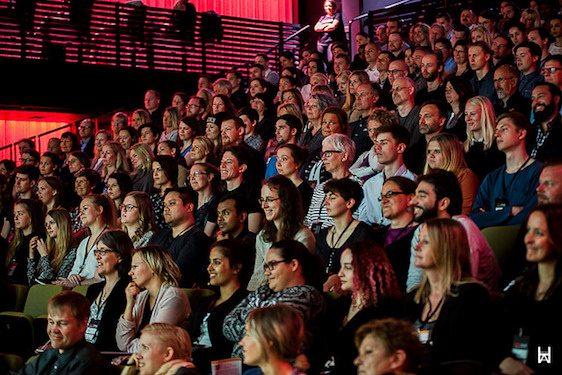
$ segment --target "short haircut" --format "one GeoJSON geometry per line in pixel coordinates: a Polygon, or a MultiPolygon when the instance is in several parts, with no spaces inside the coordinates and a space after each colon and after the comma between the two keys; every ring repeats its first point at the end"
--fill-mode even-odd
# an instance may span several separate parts
{"type": "Polygon", "coordinates": [[[485,10],[481,12],[480,11],[479,17],[483,17],[482,18],[491,20],[495,22],[497,22],[498,18],[496,14],[490,10],[485,10]]]}
{"type": "Polygon", "coordinates": [[[347,202],[354,198],[355,203],[351,209],[351,212],[355,212],[355,211],[359,206],[364,197],[363,190],[361,186],[357,181],[346,178],[342,178],[340,179],[331,179],[327,181],[324,187],[324,193],[337,193],[347,202]]]}
{"type": "Polygon", "coordinates": [[[65,138],[67,138],[71,140],[73,144],[72,147],[71,151],[76,151],[80,150],[80,146],[77,135],[75,133],[71,132],[64,132],[61,136],[61,140],[65,138]]]}
{"type": "Polygon", "coordinates": [[[250,69],[257,68],[261,70],[263,73],[266,69],[262,64],[256,63],[254,63],[250,65],[250,69]]]}
{"type": "Polygon", "coordinates": [[[89,156],[85,153],[81,151],[73,151],[72,153],[71,151],[71,156],[73,156],[78,159],[78,160],[84,167],[85,168],[90,168],[91,164],[91,160],[89,156]]]}
{"type": "Polygon", "coordinates": [[[530,132],[532,128],[529,120],[526,116],[519,112],[507,112],[502,114],[497,118],[496,125],[503,119],[507,119],[511,120],[512,124],[519,130],[526,130],[527,132],[526,139],[532,138],[530,132]]]}
{"type": "Polygon", "coordinates": [[[447,21],[452,22],[452,17],[450,13],[446,12],[441,12],[436,15],[435,19],[442,18],[446,18],[447,21]]]}
{"type": "MultiPolygon", "coordinates": [[[[253,163],[253,158],[251,152],[244,146],[238,145],[240,146],[231,146],[227,148],[224,152],[230,152],[237,160],[240,165],[247,165],[247,167],[251,167],[253,163]]],[[[246,168],[244,174],[245,178],[248,173],[249,168],[246,168]]]]}
{"type": "Polygon", "coordinates": [[[214,87],[215,85],[222,88],[226,88],[230,95],[231,92],[232,94],[232,84],[227,79],[223,78],[218,78],[213,84],[214,87]]]}
{"type": "Polygon", "coordinates": [[[244,123],[241,119],[240,117],[232,115],[224,118],[221,123],[221,127],[226,121],[234,121],[235,126],[237,130],[245,127],[244,123]]]}
{"type": "Polygon", "coordinates": [[[382,125],[399,125],[399,121],[396,115],[386,110],[379,109],[375,109],[372,114],[368,117],[368,122],[372,121],[376,121],[380,123],[382,125]]]}
{"type": "Polygon", "coordinates": [[[57,167],[59,166],[61,161],[58,155],[52,152],[46,152],[40,157],[46,157],[50,158],[52,164],[54,164],[56,168],[57,167]]]}
{"type": "Polygon", "coordinates": [[[380,97],[380,88],[379,84],[369,81],[361,83],[357,86],[359,87],[364,85],[369,86],[371,95],[375,96],[380,97]]]}
{"type": "Polygon", "coordinates": [[[535,85],[535,88],[542,86],[544,86],[548,87],[549,91],[554,99],[555,96],[562,98],[562,91],[555,85],[551,83],[547,82],[540,82],[535,85]]]}
{"type": "Polygon", "coordinates": [[[219,198],[218,203],[220,203],[224,202],[228,200],[234,200],[236,212],[238,216],[241,212],[247,212],[247,208],[245,203],[240,195],[235,193],[226,193],[219,198]]]}
{"type": "Polygon", "coordinates": [[[21,165],[15,169],[15,173],[18,174],[23,174],[28,176],[31,181],[36,181],[39,179],[40,173],[39,169],[35,166],[31,165],[21,165]]]}
{"type": "Polygon", "coordinates": [[[550,42],[550,35],[549,31],[544,28],[540,27],[534,27],[527,31],[527,35],[532,31],[537,31],[541,39],[548,39],[550,42]]]}
{"type": "Polygon", "coordinates": [[[437,107],[439,116],[441,118],[446,118],[448,113],[448,110],[446,105],[440,100],[429,100],[425,102],[420,106],[420,109],[428,105],[433,105],[437,107]]]}
{"type": "Polygon", "coordinates": [[[395,124],[384,124],[375,130],[375,134],[377,135],[385,133],[390,133],[396,144],[397,145],[402,143],[408,147],[410,143],[410,135],[408,130],[403,126],[395,124]]]}
{"type": "Polygon", "coordinates": [[[389,178],[384,182],[385,184],[388,182],[392,182],[398,185],[398,186],[402,191],[403,192],[408,195],[410,194],[414,194],[417,186],[416,182],[408,178],[401,176],[393,176],[389,178]]]}
{"type": "Polygon", "coordinates": [[[33,149],[35,149],[36,146],[34,141],[28,138],[24,138],[18,142],[18,146],[21,143],[26,143],[33,149]]]}
{"type": "Polygon", "coordinates": [[[435,44],[439,43],[444,44],[450,51],[452,48],[452,46],[450,40],[446,38],[441,38],[437,40],[433,43],[435,44]]]}
{"type": "Polygon", "coordinates": [[[348,65],[352,62],[351,61],[348,55],[344,53],[340,53],[333,59],[343,59],[345,60],[347,65],[348,65]]]}
{"type": "Polygon", "coordinates": [[[100,174],[96,171],[88,168],[80,170],[76,173],[75,178],[76,179],[80,177],[85,177],[86,179],[89,183],[91,188],[94,193],[100,193],[102,189],[101,187],[102,183],[102,180],[100,174]]]}
{"type": "Polygon", "coordinates": [[[237,116],[239,117],[244,115],[248,117],[249,118],[251,122],[256,122],[256,124],[259,120],[259,116],[256,110],[250,107],[243,107],[237,112],[237,116]]]}
{"type": "Polygon", "coordinates": [[[90,315],[90,304],[87,298],[83,295],[73,291],[67,290],[61,292],[50,299],[48,303],[48,312],[60,312],[65,306],[69,307],[74,317],[77,321],[82,322],[87,321],[90,315]]]}
{"type": "Polygon", "coordinates": [[[173,187],[175,188],[170,188],[166,190],[165,194],[167,195],[174,192],[178,193],[182,202],[184,206],[189,203],[194,204],[196,203],[195,194],[195,193],[191,188],[187,187],[173,187]]]}
{"type": "Polygon", "coordinates": [[[280,55],[280,57],[282,57],[286,58],[290,60],[294,60],[294,55],[292,51],[284,50],[280,55]]]}
{"type": "MultiPolygon", "coordinates": [[[[540,58],[542,54],[542,50],[541,49],[536,43],[528,41],[521,43],[514,47],[514,53],[518,53],[516,52],[521,48],[528,48],[532,56],[536,56],[540,58]]],[[[536,63],[538,66],[538,61],[536,63]]]]}
{"type": "Polygon", "coordinates": [[[158,91],[151,89],[149,90],[147,90],[145,94],[151,93],[152,94],[158,99],[156,100],[160,100],[161,99],[161,95],[158,91]]]}
{"type": "Polygon", "coordinates": [[[418,183],[425,182],[433,186],[436,197],[436,203],[444,198],[449,198],[450,203],[446,211],[452,216],[461,214],[463,201],[462,192],[458,179],[453,172],[438,169],[430,173],[423,175],[418,178],[418,183]]]}
{"type": "Polygon", "coordinates": [[[235,69],[233,69],[228,71],[227,70],[226,75],[230,74],[234,74],[236,78],[241,80],[243,77],[241,73],[237,70],[235,69]]]}
{"type": "Polygon", "coordinates": [[[139,134],[143,132],[141,131],[145,128],[149,128],[150,130],[156,138],[160,138],[159,137],[162,131],[158,126],[153,123],[145,123],[139,127],[139,134]]]}
{"type": "Polygon", "coordinates": [[[479,47],[483,50],[484,54],[488,54],[491,55],[492,53],[490,46],[484,41],[477,41],[469,45],[469,48],[474,47],[479,47]]]}
{"type": "Polygon", "coordinates": [[[22,155],[27,153],[28,154],[37,162],[39,162],[41,157],[39,153],[39,152],[34,149],[27,149],[23,151],[22,155]]]}

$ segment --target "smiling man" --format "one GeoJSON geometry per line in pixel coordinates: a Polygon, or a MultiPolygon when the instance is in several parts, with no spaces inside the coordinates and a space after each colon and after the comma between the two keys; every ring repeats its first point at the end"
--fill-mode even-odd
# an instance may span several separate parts
{"type": "Polygon", "coordinates": [[[47,332],[50,339],[51,347],[41,354],[34,360],[26,365],[19,373],[27,375],[49,375],[55,373],[59,375],[81,375],[108,374],[112,372],[108,362],[103,359],[98,351],[90,344],[85,341],[84,336],[88,323],[90,312],[90,305],[88,300],[81,294],[71,291],[63,291],[49,300],[48,307],[48,319],[47,332]]]}
{"type": "Polygon", "coordinates": [[[560,114],[560,110],[562,94],[556,86],[550,83],[542,83],[536,85],[532,93],[532,110],[534,115],[535,121],[533,125],[535,134],[533,147],[530,153],[531,156],[541,162],[549,158],[558,157],[562,157],[562,148],[560,147],[562,140],[562,118],[560,114]]]}

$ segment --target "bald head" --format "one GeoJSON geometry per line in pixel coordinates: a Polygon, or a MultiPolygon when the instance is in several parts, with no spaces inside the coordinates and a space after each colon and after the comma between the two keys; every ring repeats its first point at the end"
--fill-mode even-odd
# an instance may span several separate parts
{"type": "Polygon", "coordinates": [[[389,81],[392,85],[395,79],[401,77],[406,77],[409,72],[409,68],[407,64],[402,60],[395,60],[389,64],[388,73],[389,81]]]}

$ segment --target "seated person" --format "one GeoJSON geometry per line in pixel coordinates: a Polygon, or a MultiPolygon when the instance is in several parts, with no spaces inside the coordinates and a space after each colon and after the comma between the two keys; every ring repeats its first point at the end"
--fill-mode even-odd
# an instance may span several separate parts
{"type": "Polygon", "coordinates": [[[50,339],[51,347],[27,364],[18,374],[25,375],[51,375],[54,368],[59,368],[58,374],[79,375],[88,375],[111,374],[111,367],[95,348],[84,340],[84,336],[88,323],[88,319],[90,312],[90,306],[88,300],[81,294],[71,291],[63,291],[49,300],[48,307],[48,319],[47,332],[50,339]]]}
{"type": "Polygon", "coordinates": [[[202,298],[195,307],[189,324],[188,331],[193,340],[193,361],[203,374],[209,374],[211,370],[210,365],[211,361],[229,358],[234,344],[223,335],[223,324],[225,316],[236,307],[247,295],[246,286],[252,271],[253,263],[253,257],[249,248],[237,240],[228,239],[220,241],[214,244],[209,257],[209,265],[207,269],[210,277],[210,285],[219,288],[219,292],[211,296],[202,298]]]}
{"type": "Polygon", "coordinates": [[[130,275],[132,280],[125,289],[126,297],[126,304],[124,312],[119,319],[116,331],[116,339],[118,348],[122,351],[126,351],[130,353],[138,352],[140,348],[138,333],[148,324],[157,322],[180,326],[185,325],[191,312],[191,308],[186,294],[178,286],[182,276],[178,267],[172,260],[167,250],[159,246],[150,245],[135,250],[132,260],[130,275]]]}
{"type": "Polygon", "coordinates": [[[219,200],[217,208],[217,222],[219,230],[217,233],[217,241],[228,239],[234,239],[245,243],[254,249],[256,236],[254,233],[248,231],[246,224],[247,213],[241,198],[240,196],[233,194],[224,194],[219,200]]]}
{"type": "Polygon", "coordinates": [[[476,197],[470,217],[481,229],[486,227],[504,225],[520,225],[528,216],[531,210],[537,203],[537,197],[536,190],[543,165],[529,156],[526,150],[526,141],[531,125],[525,116],[517,112],[509,112],[501,115],[498,119],[496,129],[498,149],[506,154],[506,164],[490,173],[483,181],[476,197]]]}

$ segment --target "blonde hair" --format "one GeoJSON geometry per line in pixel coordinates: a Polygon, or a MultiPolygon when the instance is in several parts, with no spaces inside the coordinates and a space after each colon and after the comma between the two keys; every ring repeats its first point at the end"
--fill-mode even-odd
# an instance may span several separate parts
{"type": "MultiPolygon", "coordinates": [[[[441,284],[446,295],[456,296],[453,288],[463,283],[470,282],[476,282],[471,276],[471,267],[470,248],[466,231],[460,223],[452,219],[435,218],[427,221],[424,225],[427,229],[431,251],[436,267],[441,276],[441,284]]],[[[422,281],[414,296],[414,301],[419,304],[427,301],[431,292],[431,287],[426,273],[425,272],[422,281]]]]}
{"type": "Polygon", "coordinates": [[[492,37],[490,31],[486,28],[482,26],[476,26],[470,33],[470,37],[472,41],[472,34],[476,32],[481,32],[484,36],[483,42],[484,41],[491,49],[492,43],[492,37]]]}
{"type": "MultiPolygon", "coordinates": [[[[440,150],[444,163],[440,169],[452,172],[458,176],[461,171],[468,167],[464,158],[463,146],[456,135],[449,133],[439,133],[434,136],[428,144],[426,149],[429,149],[429,143],[436,141],[439,144],[440,150]]],[[[424,174],[430,173],[433,169],[429,165],[427,158],[424,170],[424,174]]]]}
{"type": "Polygon", "coordinates": [[[144,263],[149,267],[153,274],[161,280],[163,284],[178,287],[182,276],[178,266],[172,259],[170,255],[166,249],[160,246],[152,245],[147,246],[136,249],[133,254],[139,254],[144,263]]]}
{"type": "Polygon", "coordinates": [[[277,111],[277,116],[281,116],[280,112],[282,111],[280,110],[285,110],[286,114],[290,114],[296,116],[303,124],[303,120],[302,113],[297,105],[293,103],[286,103],[278,106],[277,111]]]}
{"type": "Polygon", "coordinates": [[[522,18],[527,15],[530,15],[533,21],[533,28],[537,28],[541,27],[541,19],[540,14],[536,10],[531,8],[528,8],[523,10],[521,14],[521,18],[522,18]]]}
{"type": "Polygon", "coordinates": [[[167,323],[151,323],[141,330],[141,334],[152,336],[158,344],[161,351],[171,348],[173,349],[173,359],[182,359],[190,362],[192,358],[191,353],[191,349],[192,349],[190,336],[183,328],[171,325],[167,323]]]}
{"type": "Polygon", "coordinates": [[[206,118],[211,112],[212,106],[212,102],[211,100],[213,95],[211,91],[205,88],[201,88],[197,93],[196,97],[197,96],[203,99],[204,100],[206,105],[205,110],[201,117],[206,118]]]}
{"type": "Polygon", "coordinates": [[[346,93],[346,100],[342,108],[349,116],[354,108],[355,106],[355,95],[352,95],[349,90],[349,82],[353,76],[357,75],[361,84],[369,82],[369,76],[365,71],[361,70],[359,71],[353,71],[350,75],[348,81],[346,93]]]}
{"type": "MultiPolygon", "coordinates": [[[[467,104],[478,106],[481,112],[481,125],[484,142],[484,150],[488,150],[492,145],[495,139],[496,116],[491,101],[487,98],[483,96],[475,96],[467,101],[467,104]]],[[[470,148],[473,137],[473,132],[467,129],[467,138],[464,144],[464,151],[468,152],[470,148]]]]}
{"type": "MultiPolygon", "coordinates": [[[[115,168],[115,172],[124,172],[129,173],[129,168],[125,152],[121,144],[117,141],[109,141],[104,144],[104,147],[107,146],[115,153],[116,157],[115,168]]],[[[108,170],[106,165],[103,169],[102,178],[105,179],[108,175],[108,170]]]]}
{"type": "Polygon", "coordinates": [[[140,142],[135,144],[131,147],[131,151],[133,151],[138,154],[142,161],[143,169],[146,173],[150,173],[152,170],[152,162],[154,158],[154,154],[151,147],[144,143],[140,142]]]}

